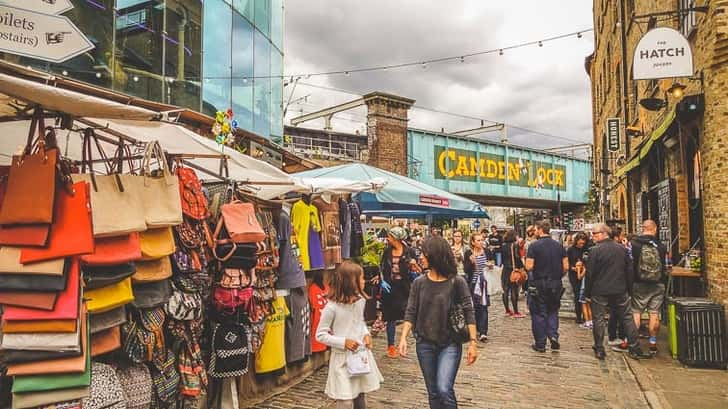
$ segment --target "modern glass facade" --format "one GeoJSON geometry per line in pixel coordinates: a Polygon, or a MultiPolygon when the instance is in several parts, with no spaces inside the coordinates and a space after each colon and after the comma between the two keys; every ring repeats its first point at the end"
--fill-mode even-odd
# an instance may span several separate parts
{"type": "Polygon", "coordinates": [[[58,65],[5,53],[4,59],[66,76],[142,98],[189,108],[210,114],[232,108],[240,127],[278,141],[283,135],[282,103],[283,45],[283,0],[71,0],[75,8],[65,13],[92,42],[96,48],[58,65]]]}

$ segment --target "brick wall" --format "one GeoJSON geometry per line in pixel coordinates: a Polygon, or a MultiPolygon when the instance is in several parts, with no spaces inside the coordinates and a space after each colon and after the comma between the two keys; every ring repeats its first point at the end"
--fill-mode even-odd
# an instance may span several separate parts
{"type": "Polygon", "coordinates": [[[407,114],[414,101],[406,98],[380,93],[373,93],[364,96],[368,109],[367,116],[367,129],[369,153],[368,164],[402,175],[406,176],[408,171],[407,136],[407,114]]]}

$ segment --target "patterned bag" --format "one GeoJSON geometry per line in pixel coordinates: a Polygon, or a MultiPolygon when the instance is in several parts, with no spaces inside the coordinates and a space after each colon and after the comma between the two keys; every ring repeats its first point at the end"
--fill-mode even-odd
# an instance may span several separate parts
{"type": "Polygon", "coordinates": [[[173,293],[165,307],[168,316],[171,318],[182,321],[196,320],[201,318],[202,314],[202,300],[199,293],[182,291],[173,286],[173,293]]]}
{"type": "Polygon", "coordinates": [[[125,396],[127,405],[127,409],[146,409],[150,408],[153,394],[152,389],[152,380],[149,370],[146,365],[137,364],[122,368],[118,368],[116,372],[125,396]]]}
{"type": "Polygon", "coordinates": [[[190,168],[178,167],[176,171],[179,181],[179,186],[183,214],[196,220],[202,220],[208,217],[208,202],[202,190],[202,185],[194,170],[190,168]]]}
{"type": "Polygon", "coordinates": [[[210,376],[217,378],[239,377],[247,373],[250,348],[249,348],[247,331],[241,326],[220,324],[216,323],[213,328],[212,343],[212,348],[210,360],[209,371],[210,376]]]}
{"type": "Polygon", "coordinates": [[[92,362],[91,374],[90,397],[82,399],[82,407],[85,409],[127,409],[127,404],[124,397],[124,392],[116,372],[112,366],[96,362],[92,362]]]}
{"type": "Polygon", "coordinates": [[[169,353],[165,349],[164,353],[165,357],[160,361],[150,366],[150,372],[156,398],[160,401],[165,403],[169,403],[174,401],[178,393],[178,389],[180,381],[180,377],[175,368],[175,358],[173,354],[169,353]]]}

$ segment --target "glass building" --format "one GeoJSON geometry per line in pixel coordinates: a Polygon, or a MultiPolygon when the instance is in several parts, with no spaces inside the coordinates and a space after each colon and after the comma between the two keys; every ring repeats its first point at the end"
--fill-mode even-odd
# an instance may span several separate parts
{"type": "Polygon", "coordinates": [[[264,137],[280,140],[283,133],[282,103],[283,85],[283,0],[70,0],[75,7],[64,14],[89,38],[96,48],[58,65],[9,54],[3,55],[6,60],[59,74],[142,98],[189,108],[211,115],[232,108],[240,127],[264,137]]]}

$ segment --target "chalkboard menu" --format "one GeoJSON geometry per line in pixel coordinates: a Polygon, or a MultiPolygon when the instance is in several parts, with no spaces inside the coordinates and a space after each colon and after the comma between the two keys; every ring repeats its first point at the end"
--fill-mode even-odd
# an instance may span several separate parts
{"type": "Polygon", "coordinates": [[[675,233],[674,230],[676,218],[674,203],[675,203],[675,195],[674,182],[671,178],[656,185],[655,187],[657,199],[657,213],[658,235],[659,240],[668,248],[668,251],[672,251],[671,244],[675,233]]]}

